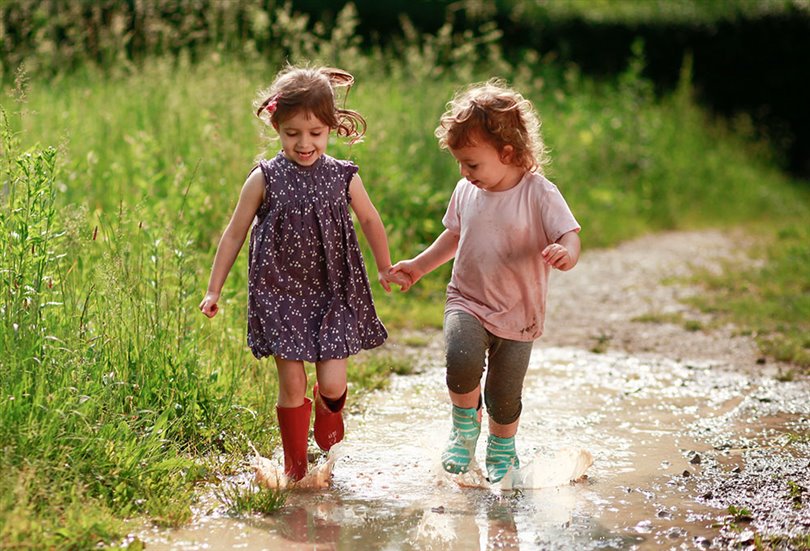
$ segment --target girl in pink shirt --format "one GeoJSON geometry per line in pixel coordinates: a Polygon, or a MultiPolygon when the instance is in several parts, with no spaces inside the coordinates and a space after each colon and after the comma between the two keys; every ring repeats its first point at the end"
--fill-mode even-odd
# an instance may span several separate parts
{"type": "Polygon", "coordinates": [[[467,472],[474,455],[482,420],[481,378],[486,370],[483,398],[489,417],[489,434],[486,452],[486,469],[491,482],[499,482],[511,467],[520,467],[514,443],[522,407],[521,394],[533,342],[542,335],[549,273],[552,267],[566,272],[575,266],[580,254],[579,226],[557,187],[544,177],[541,170],[546,160],[538,116],[529,101],[497,80],[476,84],[454,96],[435,131],[441,147],[449,150],[458,162],[462,179],[458,182],[443,220],[446,229],[427,249],[414,258],[397,263],[390,272],[407,274],[410,284],[455,257],[445,310],[446,379],[453,408],[453,427],[441,460],[445,470],[452,473],[467,472]]]}

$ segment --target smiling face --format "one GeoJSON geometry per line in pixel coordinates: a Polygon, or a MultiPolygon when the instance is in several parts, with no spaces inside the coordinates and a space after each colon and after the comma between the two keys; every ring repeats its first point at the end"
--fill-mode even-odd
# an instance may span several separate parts
{"type": "Polygon", "coordinates": [[[511,164],[514,149],[509,145],[505,146],[500,152],[492,145],[483,139],[478,139],[469,145],[457,148],[449,148],[451,153],[458,162],[461,175],[478,188],[492,192],[505,191],[516,186],[526,171],[522,168],[511,164]]]}
{"type": "Polygon", "coordinates": [[[302,166],[311,166],[325,153],[328,142],[330,128],[308,111],[300,111],[291,117],[273,126],[280,136],[283,152],[286,158],[302,166]]]}

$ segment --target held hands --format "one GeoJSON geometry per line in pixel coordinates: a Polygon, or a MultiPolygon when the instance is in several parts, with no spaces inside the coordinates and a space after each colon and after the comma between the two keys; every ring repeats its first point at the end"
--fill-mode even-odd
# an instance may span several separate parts
{"type": "Polygon", "coordinates": [[[571,256],[567,248],[561,244],[557,243],[550,244],[541,253],[543,260],[552,267],[559,270],[564,271],[571,269],[575,264],[574,260],[571,256]]]}
{"type": "Polygon", "coordinates": [[[413,260],[407,260],[398,262],[390,269],[390,273],[405,280],[405,284],[400,284],[401,290],[403,292],[408,291],[412,285],[416,283],[424,274],[420,272],[413,260]]]}
{"type": "Polygon", "coordinates": [[[400,286],[401,290],[404,291],[408,289],[413,283],[406,274],[395,272],[393,268],[389,266],[387,269],[381,270],[379,271],[378,278],[380,283],[386,292],[390,292],[392,283],[400,286]]]}
{"type": "Polygon", "coordinates": [[[215,293],[208,291],[199,306],[199,307],[203,314],[209,318],[213,318],[217,314],[219,310],[218,304],[217,304],[220,297],[220,293],[215,293]]]}

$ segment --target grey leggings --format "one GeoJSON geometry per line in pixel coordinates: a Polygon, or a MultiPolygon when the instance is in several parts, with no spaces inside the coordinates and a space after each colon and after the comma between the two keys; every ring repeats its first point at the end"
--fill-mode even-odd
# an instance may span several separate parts
{"type": "Polygon", "coordinates": [[[486,366],[487,375],[484,390],[484,401],[490,418],[499,424],[510,424],[519,418],[522,408],[521,396],[524,378],[527,370],[533,342],[516,341],[497,337],[484,328],[478,319],[463,311],[454,310],[445,313],[444,326],[446,366],[446,382],[450,391],[459,394],[465,394],[477,389],[486,366]]]}

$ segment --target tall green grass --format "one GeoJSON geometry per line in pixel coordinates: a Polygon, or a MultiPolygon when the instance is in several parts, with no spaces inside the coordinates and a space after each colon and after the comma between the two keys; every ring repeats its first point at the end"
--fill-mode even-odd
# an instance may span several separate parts
{"type": "MultiPolygon", "coordinates": [[[[278,144],[265,141],[250,105],[257,90],[266,87],[287,56],[342,66],[358,77],[348,102],[370,121],[366,141],[351,147],[334,140],[329,153],[355,160],[388,229],[394,259],[416,255],[442,231],[441,218],[459,173],[450,156],[438,149],[432,134],[445,103],[461,85],[495,76],[506,78],[536,104],[553,160],[547,174],[559,186],[582,225],[585,247],[606,246],[648,231],[750,223],[780,217],[800,220],[807,210],[807,200],[770,164],[766,149],[732,127],[709,120],[691,101],[688,65],[679,92],[657,99],[641,74],[644,53],[639,46],[627,72],[615,83],[585,79],[574,67],[558,67],[530,52],[515,66],[505,61],[498,48],[499,31],[490,25],[475,33],[457,34],[447,25],[435,35],[421,36],[406,28],[405,38],[386,50],[361,51],[353,32],[356,18],[347,8],[333,31],[300,32],[300,20],[290,16],[281,46],[254,56],[202,50],[190,55],[148,58],[141,64],[98,68],[91,64],[19,87],[16,101],[4,96],[0,225],[0,445],[0,547],[88,547],[97,542],[114,542],[132,529],[123,519],[150,519],[169,526],[187,521],[196,485],[238,464],[253,442],[266,455],[277,443],[273,408],[277,391],[271,363],[255,361],[245,346],[246,255],[240,256],[223,293],[221,315],[209,321],[197,312],[218,238],[235,204],[242,182],[258,156],[274,154],[278,144]]],[[[420,283],[410,295],[374,293],[383,320],[393,328],[440,324],[443,290],[450,269],[448,265],[420,283]]],[[[407,371],[407,364],[384,353],[360,355],[349,372],[356,389],[377,386],[388,371],[407,371]]]]}
{"type": "Polygon", "coordinates": [[[221,370],[204,370],[188,304],[194,288],[182,229],[175,233],[165,223],[157,231],[146,222],[134,220],[124,208],[99,218],[97,228],[88,227],[83,212],[58,215],[57,191],[60,175],[55,148],[22,148],[6,124],[2,128],[3,209],[0,218],[0,274],[2,366],[0,373],[0,434],[4,467],[0,476],[0,547],[88,546],[121,532],[119,519],[145,514],[158,522],[173,525],[189,519],[193,484],[205,474],[195,455],[225,450],[247,428],[267,414],[251,412],[234,400],[233,390],[245,371],[236,364],[221,370]]]}

